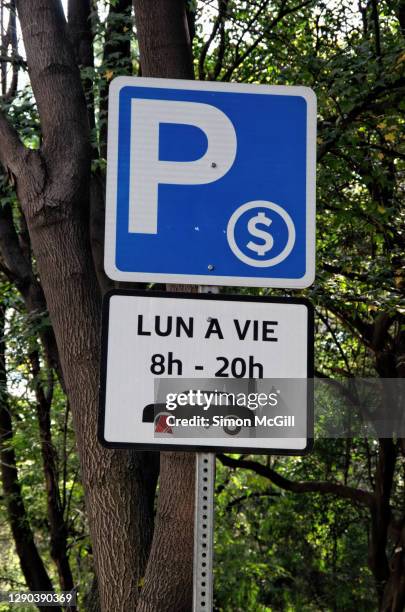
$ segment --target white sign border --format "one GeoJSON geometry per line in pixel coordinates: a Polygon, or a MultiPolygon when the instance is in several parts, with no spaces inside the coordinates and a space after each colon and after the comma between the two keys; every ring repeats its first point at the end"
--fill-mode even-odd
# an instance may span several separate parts
{"type": "Polygon", "coordinates": [[[317,105],[316,96],[312,89],[302,86],[281,86],[229,83],[141,77],[117,77],[110,83],[109,98],[107,152],[107,178],[106,195],[104,268],[108,277],[114,281],[168,283],[257,287],[290,288],[305,288],[311,286],[315,279],[316,205],[316,129],[317,105]],[[122,88],[126,86],[223,92],[253,93],[267,95],[303,96],[307,104],[307,157],[306,180],[306,271],[304,276],[299,279],[231,276],[219,276],[208,274],[197,275],[138,272],[130,272],[119,270],[115,264],[116,241],[116,215],[117,199],[119,95],[122,88]]]}

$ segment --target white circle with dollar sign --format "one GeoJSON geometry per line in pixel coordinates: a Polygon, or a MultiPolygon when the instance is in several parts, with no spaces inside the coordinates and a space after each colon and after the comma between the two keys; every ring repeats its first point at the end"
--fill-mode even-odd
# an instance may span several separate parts
{"type": "MultiPolygon", "coordinates": [[[[274,203],[267,201],[252,201],[244,204],[235,210],[229,220],[227,228],[227,239],[232,252],[243,262],[251,266],[258,267],[270,267],[278,264],[288,257],[294,246],[296,237],[295,226],[289,214],[280,206],[274,203]],[[276,256],[266,259],[257,259],[247,256],[238,246],[235,239],[235,230],[236,224],[240,217],[247,211],[256,208],[265,208],[274,212],[280,216],[287,226],[288,236],[286,244],[283,250],[276,256]]],[[[263,241],[262,245],[250,240],[245,246],[255,252],[261,257],[267,254],[274,247],[274,239],[270,232],[260,229],[256,226],[261,225],[270,226],[272,222],[264,212],[259,212],[248,221],[248,230],[251,235],[258,238],[263,241]]]]}

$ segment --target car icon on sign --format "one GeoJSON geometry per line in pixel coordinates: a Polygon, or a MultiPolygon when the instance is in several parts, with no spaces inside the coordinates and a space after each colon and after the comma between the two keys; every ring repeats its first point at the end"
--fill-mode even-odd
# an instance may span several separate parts
{"type": "MultiPolygon", "coordinates": [[[[202,416],[206,418],[211,423],[206,428],[210,427],[214,416],[226,417],[228,419],[243,419],[245,426],[251,427],[255,427],[255,420],[251,410],[245,406],[212,404],[208,409],[203,410],[201,405],[178,405],[173,409],[169,410],[165,403],[152,403],[145,406],[143,410],[142,419],[142,423],[155,423],[155,431],[166,433],[172,433],[168,431],[169,427],[164,427],[162,417],[174,416],[176,418],[188,418],[202,416]]],[[[239,424],[235,423],[235,425],[225,423],[222,427],[224,432],[228,435],[234,436],[239,434],[242,428],[239,424]]],[[[203,391],[200,393],[213,393],[203,391]]]]}

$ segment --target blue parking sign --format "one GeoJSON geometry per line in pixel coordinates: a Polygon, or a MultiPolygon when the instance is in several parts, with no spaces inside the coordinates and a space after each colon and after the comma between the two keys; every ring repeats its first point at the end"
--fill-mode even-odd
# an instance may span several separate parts
{"type": "Polygon", "coordinates": [[[313,282],[315,271],[315,174],[316,152],[316,99],[312,90],[304,87],[271,86],[128,77],[117,77],[110,86],[108,140],[105,256],[105,272],[114,280],[143,282],[297,288],[307,287],[313,282]]]}

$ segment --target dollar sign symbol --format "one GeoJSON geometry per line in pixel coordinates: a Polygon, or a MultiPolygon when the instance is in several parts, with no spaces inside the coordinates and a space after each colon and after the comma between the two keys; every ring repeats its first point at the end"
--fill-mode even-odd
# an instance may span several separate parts
{"type": "Polygon", "coordinates": [[[257,255],[262,256],[272,249],[274,242],[273,238],[270,233],[264,230],[259,229],[256,225],[264,225],[268,227],[271,225],[272,221],[266,216],[264,212],[259,212],[258,214],[250,219],[248,223],[248,230],[250,234],[264,241],[264,244],[258,244],[254,242],[250,241],[246,245],[250,250],[255,251],[257,255]]]}

